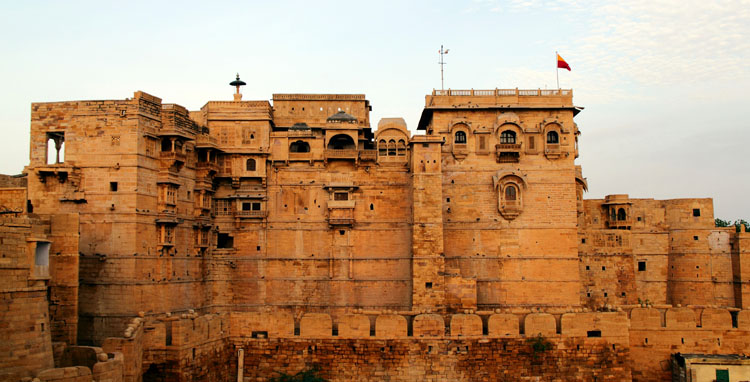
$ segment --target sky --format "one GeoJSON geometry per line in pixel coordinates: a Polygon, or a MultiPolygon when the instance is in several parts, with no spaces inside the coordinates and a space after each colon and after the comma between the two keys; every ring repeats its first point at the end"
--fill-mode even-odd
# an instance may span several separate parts
{"type": "Polygon", "coordinates": [[[139,89],[195,111],[209,100],[231,100],[233,88],[227,85],[238,71],[248,85],[243,88],[244,99],[270,99],[273,93],[364,93],[371,102],[373,127],[381,117],[403,117],[414,134],[426,95],[440,86],[439,46],[451,49],[445,60],[445,87],[455,89],[556,88],[555,50],[570,64],[572,71],[559,71],[560,87],[573,89],[575,104],[586,108],[575,118],[581,132],[579,160],[590,188],[585,198],[601,198],[608,194],[627,193],[632,198],[713,198],[716,218],[750,220],[750,157],[750,97],[750,0],[708,1],[679,0],[587,1],[572,0],[328,1],[159,2],[155,1],[0,1],[0,130],[0,173],[17,174],[28,164],[30,104],[34,102],[94,99],[125,99],[139,89]]]}

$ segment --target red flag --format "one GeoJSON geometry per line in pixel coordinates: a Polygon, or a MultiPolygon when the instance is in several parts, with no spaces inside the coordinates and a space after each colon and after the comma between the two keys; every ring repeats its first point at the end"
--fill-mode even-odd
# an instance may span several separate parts
{"type": "Polygon", "coordinates": [[[557,68],[561,68],[566,69],[571,72],[571,68],[570,67],[564,59],[558,54],[557,55],[557,68]]]}

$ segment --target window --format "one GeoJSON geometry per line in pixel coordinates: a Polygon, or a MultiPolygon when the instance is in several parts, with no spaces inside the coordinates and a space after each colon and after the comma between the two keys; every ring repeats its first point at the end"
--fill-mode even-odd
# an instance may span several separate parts
{"type": "Polygon", "coordinates": [[[251,203],[247,202],[243,202],[242,205],[242,211],[250,211],[251,209],[251,203]]]}
{"type": "Polygon", "coordinates": [[[714,379],[718,382],[728,382],[730,381],[729,374],[729,370],[727,369],[716,369],[715,376],[716,374],[716,379],[714,379]]]}
{"type": "Polygon", "coordinates": [[[289,151],[293,153],[305,153],[310,152],[310,147],[308,143],[303,141],[294,141],[290,146],[289,151]]]}
{"type": "Polygon", "coordinates": [[[646,271],[646,262],[644,261],[638,261],[638,271],[641,272],[646,271]]]}
{"type": "Polygon", "coordinates": [[[256,169],[256,163],[255,159],[247,159],[246,164],[246,170],[249,171],[255,171],[256,169]]]}
{"type": "Polygon", "coordinates": [[[618,212],[617,213],[617,220],[620,221],[625,221],[627,217],[626,212],[624,208],[619,208],[618,212]]]}
{"type": "Polygon", "coordinates": [[[387,142],[383,139],[381,139],[378,144],[379,156],[387,156],[387,142]]]}
{"type": "Polygon", "coordinates": [[[547,143],[550,144],[558,144],[559,142],[559,137],[557,132],[555,131],[551,131],[547,133],[547,143]]]}
{"type": "Polygon", "coordinates": [[[457,131],[455,134],[455,138],[454,143],[459,144],[466,144],[467,142],[466,133],[462,131],[457,131]]]}
{"type": "Polygon", "coordinates": [[[334,195],[334,200],[341,201],[349,200],[348,199],[348,193],[346,192],[335,192],[334,195]]]}
{"type": "Polygon", "coordinates": [[[233,248],[233,237],[231,236],[227,233],[219,233],[217,239],[217,248],[224,249],[229,248],[233,248]]]}
{"type": "Polygon", "coordinates": [[[111,182],[109,183],[110,187],[110,191],[113,192],[117,192],[118,190],[118,183],[116,182],[111,182]]]}
{"type": "Polygon", "coordinates": [[[395,156],[397,152],[396,151],[396,143],[394,139],[390,139],[388,143],[388,156],[395,156]]]}
{"type": "Polygon", "coordinates": [[[405,156],[406,146],[405,141],[403,140],[399,140],[397,144],[397,155],[400,156],[405,156]]]}
{"type": "Polygon", "coordinates": [[[529,148],[529,149],[534,150],[535,148],[535,138],[534,136],[530,136],[529,138],[528,136],[529,148]]]}
{"type": "Polygon", "coordinates": [[[693,209],[693,215],[694,217],[698,217],[702,216],[700,214],[700,209],[693,209]]]}
{"type": "Polygon", "coordinates": [[[507,185],[505,189],[505,197],[506,201],[513,201],[517,200],[517,194],[515,186],[511,185],[507,185]]]}
{"type": "Polygon", "coordinates": [[[479,150],[483,151],[487,149],[486,139],[487,137],[483,135],[479,137],[479,150]]]}
{"type": "Polygon", "coordinates": [[[35,266],[49,266],[49,251],[52,243],[46,242],[37,242],[35,250],[35,266]]]}
{"type": "Polygon", "coordinates": [[[58,164],[64,162],[64,140],[65,142],[64,132],[49,132],[46,134],[47,142],[47,159],[46,164],[58,164]]]}
{"type": "Polygon", "coordinates": [[[516,134],[515,132],[510,130],[506,130],[501,133],[500,139],[500,143],[503,144],[515,144],[516,142],[516,134]]]}
{"type": "Polygon", "coordinates": [[[230,199],[215,199],[214,208],[214,214],[217,216],[230,216],[233,212],[233,210],[230,199]]]}
{"type": "Polygon", "coordinates": [[[260,211],[261,209],[261,203],[259,202],[253,202],[252,205],[252,211],[260,211]]]}

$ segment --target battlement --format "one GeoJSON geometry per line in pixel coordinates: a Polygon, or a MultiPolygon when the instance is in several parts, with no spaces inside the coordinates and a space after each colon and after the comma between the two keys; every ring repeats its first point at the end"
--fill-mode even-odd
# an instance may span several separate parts
{"type": "Polygon", "coordinates": [[[463,90],[459,89],[433,90],[432,94],[426,97],[425,108],[453,107],[462,105],[466,107],[480,108],[483,107],[514,106],[547,105],[557,107],[571,107],[573,94],[572,89],[516,89],[491,89],[487,90],[471,89],[463,90]]]}

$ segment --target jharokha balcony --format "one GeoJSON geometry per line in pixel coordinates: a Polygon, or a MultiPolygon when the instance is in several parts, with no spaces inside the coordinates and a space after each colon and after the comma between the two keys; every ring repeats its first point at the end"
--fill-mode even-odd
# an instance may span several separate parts
{"type": "Polygon", "coordinates": [[[521,143],[503,143],[496,145],[496,158],[498,163],[515,163],[519,162],[521,149],[521,143]]]}

